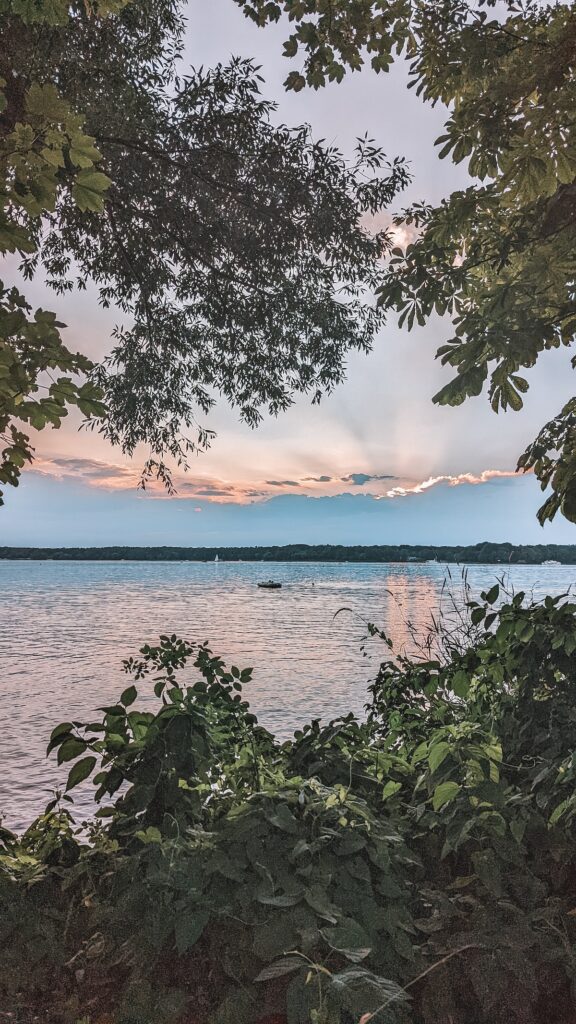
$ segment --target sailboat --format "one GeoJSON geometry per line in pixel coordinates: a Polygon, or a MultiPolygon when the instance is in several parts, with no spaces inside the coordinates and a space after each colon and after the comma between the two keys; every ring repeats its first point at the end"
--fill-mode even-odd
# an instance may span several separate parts
{"type": "Polygon", "coordinates": [[[214,562],[217,563],[219,562],[219,557],[217,553],[214,559],[214,562]]]}

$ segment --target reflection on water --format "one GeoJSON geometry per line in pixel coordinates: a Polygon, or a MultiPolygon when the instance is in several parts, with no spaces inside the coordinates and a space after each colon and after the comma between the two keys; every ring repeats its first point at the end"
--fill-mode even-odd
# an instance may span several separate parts
{"type": "MultiPolygon", "coordinates": [[[[162,634],[174,632],[191,640],[206,641],[230,663],[256,668],[246,693],[264,724],[283,737],[310,717],[331,718],[349,710],[362,712],[367,684],[385,650],[374,642],[363,659],[360,650],[366,620],[383,627],[399,648],[409,640],[405,620],[424,625],[438,604],[446,571],[441,565],[197,563],[0,562],[0,656],[3,674],[0,690],[0,810],[9,826],[20,827],[42,808],[61,775],[43,756],[48,735],[56,722],[87,716],[98,706],[113,701],[125,682],[120,661],[162,634]],[[284,583],[280,591],[259,590],[255,583],[271,576],[284,583]]],[[[513,566],[510,579],[516,589],[534,590],[535,596],[565,592],[575,579],[574,567],[513,566]]],[[[470,567],[470,582],[476,591],[491,585],[500,569],[495,566],[470,567]]]]}

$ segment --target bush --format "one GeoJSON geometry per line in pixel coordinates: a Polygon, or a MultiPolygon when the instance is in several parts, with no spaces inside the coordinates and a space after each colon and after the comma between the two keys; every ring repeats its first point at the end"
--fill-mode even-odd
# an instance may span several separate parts
{"type": "Polygon", "coordinates": [[[576,606],[558,598],[527,606],[521,593],[505,600],[497,587],[466,605],[473,637],[445,630],[437,656],[384,661],[371,687],[365,722],[349,716],[324,726],[315,721],[282,744],[259,725],[241,694],[252,670],[229,669],[204,645],[194,647],[172,635],[124,664],[133,681],[95,723],[62,723],[53,731],[48,749],[71,766],[66,789],[22,837],[0,833],[0,999],[17,1020],[64,1024],[253,1024],[270,1021],[298,1024],[357,1024],[361,1017],[377,1024],[566,1024],[574,1019],[576,883],[575,813],[576,606]],[[91,776],[100,805],[95,822],[79,827],[73,820],[70,791],[91,776]],[[159,706],[154,711],[138,709],[138,682],[151,683],[159,706]]]}

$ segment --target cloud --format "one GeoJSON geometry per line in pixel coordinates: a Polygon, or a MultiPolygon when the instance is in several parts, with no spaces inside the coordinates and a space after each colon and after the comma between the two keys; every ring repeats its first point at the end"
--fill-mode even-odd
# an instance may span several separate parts
{"type": "Polygon", "coordinates": [[[234,492],[232,488],[206,487],[202,489],[194,489],[193,492],[196,497],[227,497],[229,498],[234,496],[234,492]]]}
{"type": "MultiPolygon", "coordinates": [[[[374,497],[377,501],[392,500],[413,495],[422,495],[431,489],[441,486],[452,488],[464,485],[481,485],[497,479],[516,477],[515,471],[488,469],[477,474],[466,472],[455,475],[443,474],[415,482],[390,474],[350,473],[340,478],[324,475],[304,477],[299,481],[287,479],[267,480],[264,484],[269,488],[285,489],[283,493],[298,489],[302,496],[318,495],[318,489],[309,485],[346,483],[359,490],[372,481],[391,481],[395,484],[374,497]]],[[[140,464],[125,465],[89,458],[56,456],[37,460],[34,467],[41,475],[63,480],[81,482],[96,490],[112,492],[136,491],[140,480],[140,464]]],[[[195,477],[178,471],[174,474],[175,498],[183,501],[196,502],[204,498],[213,509],[218,505],[226,505],[237,508],[251,504],[264,504],[273,499],[275,493],[258,481],[245,481],[231,482],[209,477],[195,477]]],[[[170,496],[160,481],[153,480],[147,483],[145,495],[140,492],[140,499],[172,501],[170,496]]]]}
{"type": "Polygon", "coordinates": [[[466,473],[455,475],[442,475],[435,477],[431,477],[419,483],[405,487],[397,486],[388,491],[381,497],[388,498],[402,497],[412,494],[420,494],[440,484],[447,484],[451,487],[457,487],[464,484],[473,485],[485,484],[494,479],[517,478],[520,474],[515,470],[499,470],[487,469],[478,474],[466,473]]]}
{"type": "Polygon", "coordinates": [[[60,478],[65,477],[79,478],[95,486],[112,487],[136,487],[140,478],[139,470],[125,465],[104,462],[90,458],[72,457],[53,457],[45,459],[39,459],[35,461],[34,468],[43,475],[48,475],[60,478]]]}
{"type": "Polygon", "coordinates": [[[280,491],[263,501],[214,500],[203,505],[204,515],[195,513],[196,501],[155,500],[128,489],[111,489],[82,484],[68,477],[57,478],[30,471],[3,511],[2,536],[4,545],[78,546],[120,544],[140,545],[165,544],[182,546],[309,543],[328,544],[456,544],[511,540],[517,543],[574,542],[574,524],[559,520],[542,531],[534,515],[542,497],[534,475],[520,476],[502,470],[423,481],[426,487],[414,483],[415,495],[408,498],[380,498],[361,489],[338,495],[309,496],[302,491],[280,491]]]}
{"type": "MultiPolygon", "coordinates": [[[[95,488],[106,490],[132,490],[138,488],[141,477],[141,466],[138,462],[133,465],[124,465],[88,458],[62,457],[52,457],[38,460],[34,463],[34,469],[43,475],[58,478],[76,479],[95,488]]],[[[186,499],[206,498],[211,500],[244,503],[248,500],[248,490],[253,485],[233,484],[214,478],[190,476],[177,471],[172,475],[176,492],[175,497],[186,499]]],[[[160,499],[170,498],[162,482],[153,479],[146,482],[146,497],[160,499]]],[[[262,492],[260,496],[264,496],[269,492],[262,492]]]]}
{"type": "Polygon", "coordinates": [[[286,487],[284,486],[296,487],[300,486],[299,482],[291,480],[284,480],[280,481],[270,480],[266,480],[265,483],[270,486],[279,487],[286,487]]]}
{"type": "Polygon", "coordinates": [[[48,467],[54,467],[69,475],[79,475],[98,478],[107,475],[129,475],[134,473],[129,467],[106,463],[96,460],[88,458],[64,457],[56,457],[48,460],[40,460],[48,467]]]}
{"type": "Polygon", "coordinates": [[[346,482],[351,483],[355,486],[363,486],[368,482],[378,480],[390,480],[399,479],[395,475],[383,474],[349,473],[347,476],[341,477],[342,482],[346,482]]]}
{"type": "Polygon", "coordinates": [[[421,234],[421,230],[414,226],[404,223],[398,224],[394,223],[394,218],[392,214],[387,211],[380,211],[375,214],[368,213],[363,215],[361,222],[366,229],[372,233],[386,231],[393,246],[401,248],[405,250],[407,246],[417,241],[421,234]]]}

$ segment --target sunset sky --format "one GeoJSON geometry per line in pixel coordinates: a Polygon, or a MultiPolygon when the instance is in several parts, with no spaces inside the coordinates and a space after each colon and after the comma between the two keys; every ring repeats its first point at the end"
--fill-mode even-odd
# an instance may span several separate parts
{"type": "MultiPolygon", "coordinates": [[[[17,491],[6,488],[6,506],[0,513],[0,544],[217,544],[306,542],[371,543],[470,543],[487,540],[576,543],[576,528],[560,518],[542,531],[534,517],[543,497],[534,479],[514,477],[516,458],[544,422],[556,414],[574,390],[566,352],[548,352],[529,376],[530,388],[522,414],[493,414],[485,396],[456,409],[435,407],[430,398],[450,376],[433,358],[438,345],[450,335],[450,324],[437,320],[408,334],[391,323],[381,332],[371,356],[352,354],[345,383],[316,407],[303,398],[278,419],[267,418],[256,432],[239,423],[235,412],[220,405],[203,424],[218,432],[211,450],[195,459],[189,475],[176,480],[178,495],[172,500],[162,493],[141,494],[136,486],[145,451],[131,463],[96,435],[77,431],[78,421],[70,416],[65,428],[37,436],[37,462],[17,491]]],[[[466,181],[465,170],[437,160],[432,142],[442,131],[443,111],[426,106],[407,88],[404,67],[379,77],[367,69],[321,91],[286,94],[281,86],[289,67],[281,54],[286,25],[260,30],[247,21],[230,0],[192,0],[189,6],[187,61],[210,66],[237,54],[255,58],[262,66],[264,95],[278,101],[277,120],[294,126],[308,121],[316,135],[350,153],[356,136],[369,132],[391,157],[404,154],[411,160],[414,181],[398,202],[400,208],[417,199],[435,202],[466,181]]],[[[118,314],[100,309],[92,292],[61,297],[45,291],[40,280],[24,286],[29,301],[55,310],[66,323],[65,342],[97,359],[106,353],[118,314]]]]}

